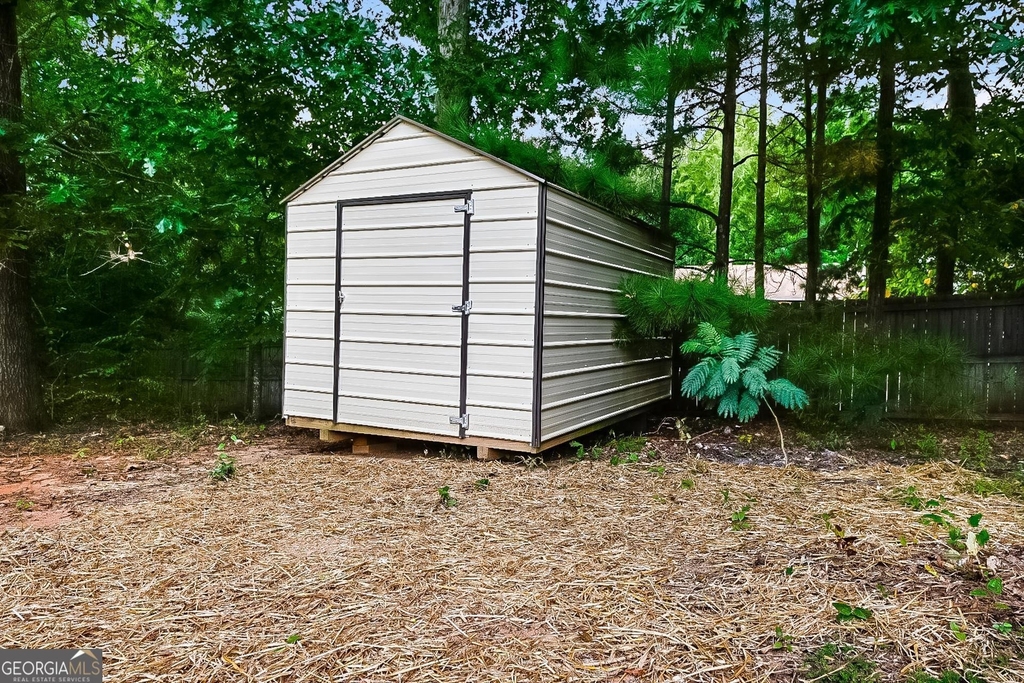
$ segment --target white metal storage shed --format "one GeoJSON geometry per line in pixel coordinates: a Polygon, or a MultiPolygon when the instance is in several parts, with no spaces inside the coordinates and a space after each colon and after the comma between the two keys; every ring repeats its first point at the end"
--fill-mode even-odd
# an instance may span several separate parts
{"type": "Polygon", "coordinates": [[[562,188],[413,121],[398,116],[287,197],[287,249],[283,412],[290,425],[342,432],[448,442],[534,453],[623,419],[671,394],[671,362],[668,344],[659,355],[639,355],[615,344],[613,329],[619,316],[613,300],[621,278],[635,272],[672,277],[674,261],[670,243],[653,229],[615,215],[562,188]]]}

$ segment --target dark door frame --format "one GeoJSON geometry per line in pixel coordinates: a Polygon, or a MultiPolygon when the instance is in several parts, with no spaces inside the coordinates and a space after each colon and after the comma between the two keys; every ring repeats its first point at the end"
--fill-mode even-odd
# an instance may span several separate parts
{"type": "MultiPolygon", "coordinates": [[[[335,311],[334,322],[333,403],[333,423],[338,423],[339,376],[340,372],[341,297],[343,221],[343,212],[345,207],[399,204],[433,201],[458,200],[469,203],[472,198],[472,190],[463,190],[405,194],[342,200],[337,201],[334,305],[335,311]]],[[[460,417],[467,415],[467,387],[469,312],[465,311],[462,316],[461,327],[460,378],[460,417]]],[[[462,278],[462,305],[469,301],[471,211],[464,211],[462,278]]],[[[459,438],[465,438],[466,426],[460,423],[459,438]]]]}

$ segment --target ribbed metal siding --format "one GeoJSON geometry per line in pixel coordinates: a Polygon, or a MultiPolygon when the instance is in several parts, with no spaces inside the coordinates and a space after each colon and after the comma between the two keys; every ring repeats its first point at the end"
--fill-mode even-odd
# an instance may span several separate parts
{"type": "Polygon", "coordinates": [[[334,303],[334,261],[336,226],[336,208],[331,205],[287,206],[287,238],[284,389],[283,410],[285,415],[330,419],[332,415],[334,303]]]}
{"type": "Polygon", "coordinates": [[[469,342],[467,402],[469,421],[467,436],[489,437],[529,442],[531,437],[531,419],[532,353],[533,349],[538,183],[515,189],[474,191],[475,213],[472,220],[470,259],[470,297],[474,303],[469,322],[469,342]]]}
{"type": "Polygon", "coordinates": [[[614,341],[614,327],[620,318],[615,305],[615,294],[622,278],[637,273],[671,276],[673,261],[668,243],[652,232],[632,224],[553,187],[547,197],[541,430],[542,442],[627,413],[639,407],[671,396],[671,361],[667,342],[660,355],[640,356],[634,350],[619,348],[614,341]]]}
{"type": "MultiPolygon", "coordinates": [[[[288,273],[286,322],[285,411],[288,415],[332,419],[333,331],[336,215],[336,201],[440,191],[472,190],[475,208],[470,235],[470,297],[474,303],[468,324],[467,407],[470,417],[467,435],[530,441],[538,183],[417,127],[402,123],[289,203],[288,273]]],[[[452,383],[458,383],[459,336],[452,337],[447,326],[451,305],[460,302],[461,258],[454,241],[441,238],[445,225],[462,226],[449,201],[443,213],[415,215],[417,204],[383,204],[344,208],[342,279],[346,300],[342,308],[338,422],[449,435],[448,415],[458,414],[457,391],[451,401],[452,383]],[[397,254],[403,254],[402,267],[388,267],[397,254]],[[390,313],[364,309],[361,300],[390,313]]]]}

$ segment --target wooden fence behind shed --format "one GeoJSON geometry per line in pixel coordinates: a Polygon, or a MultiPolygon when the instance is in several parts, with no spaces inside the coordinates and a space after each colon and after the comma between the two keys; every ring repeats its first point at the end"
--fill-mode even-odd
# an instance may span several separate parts
{"type": "Polygon", "coordinates": [[[281,371],[282,367],[282,348],[275,346],[258,348],[239,348],[214,366],[204,365],[195,355],[181,349],[169,349],[156,352],[150,360],[153,375],[171,385],[174,400],[179,410],[187,412],[202,412],[212,417],[228,416],[268,418],[281,413],[282,399],[281,371]]]}
{"type": "MultiPolygon", "coordinates": [[[[1024,297],[1018,296],[967,296],[894,298],[886,301],[882,333],[891,337],[917,335],[934,337],[943,336],[961,344],[967,350],[967,387],[980,418],[994,420],[1024,420],[1024,297]]],[[[844,329],[854,332],[869,326],[866,301],[846,301],[828,305],[841,308],[844,329]]],[[[896,392],[890,392],[886,411],[897,414],[903,412],[896,392]]],[[[792,304],[802,308],[804,304],[792,304]]]]}

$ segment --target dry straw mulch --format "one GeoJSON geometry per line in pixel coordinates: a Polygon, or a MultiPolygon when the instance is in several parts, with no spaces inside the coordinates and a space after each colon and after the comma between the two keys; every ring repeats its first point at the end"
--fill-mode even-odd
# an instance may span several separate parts
{"type": "Polygon", "coordinates": [[[1013,613],[999,618],[1019,622],[1024,580],[1022,506],[997,495],[984,499],[961,492],[970,474],[949,465],[867,467],[840,472],[727,465],[686,458],[665,463],[663,472],[640,465],[611,466],[605,462],[561,463],[545,468],[435,458],[371,459],[324,453],[286,454],[242,467],[236,479],[216,486],[201,477],[167,488],[155,501],[95,507],[71,522],[51,529],[9,528],[0,534],[0,645],[7,647],[102,647],[109,681],[799,681],[804,654],[830,641],[850,645],[881,665],[883,680],[902,680],[910,670],[979,669],[990,683],[1024,681],[1019,637],[993,632],[992,601],[968,596],[978,582],[944,568],[929,572],[944,556],[940,534],[892,496],[893,489],[915,485],[923,497],[944,494],[958,520],[982,511],[1013,613]],[[833,600],[870,608],[874,617],[858,624],[837,624],[833,600]],[[844,553],[820,516],[826,513],[856,539],[854,555],[844,553]],[[749,530],[731,530],[730,514],[749,503],[749,530]],[[439,504],[438,487],[448,485],[459,504],[449,510],[439,504]],[[968,637],[962,643],[950,629],[951,620],[963,626],[968,637]],[[778,626],[793,650],[774,648],[778,626]]]}

